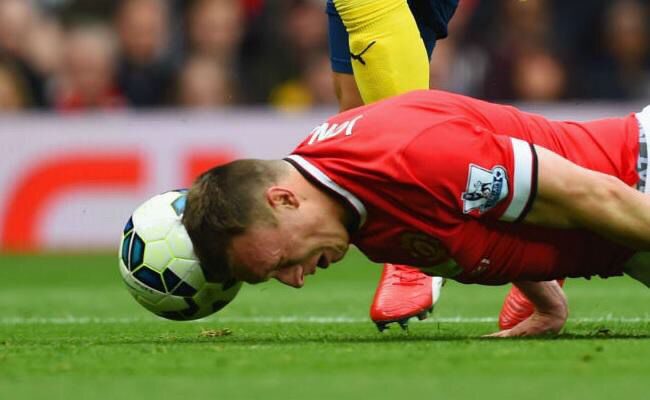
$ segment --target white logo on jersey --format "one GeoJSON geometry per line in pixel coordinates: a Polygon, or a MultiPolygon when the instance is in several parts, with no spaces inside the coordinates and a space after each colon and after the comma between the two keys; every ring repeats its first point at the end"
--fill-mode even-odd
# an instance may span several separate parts
{"type": "Polygon", "coordinates": [[[488,170],[474,164],[470,164],[466,191],[462,193],[463,207],[463,212],[468,213],[474,210],[478,210],[479,214],[483,213],[494,207],[500,201],[506,198],[508,194],[508,186],[507,173],[504,167],[498,166],[493,167],[492,170],[488,170]]]}
{"type": "Polygon", "coordinates": [[[316,142],[320,142],[329,138],[334,137],[345,131],[345,135],[348,136],[352,135],[353,131],[352,130],[355,124],[364,115],[359,115],[352,119],[353,120],[346,121],[340,124],[333,123],[330,127],[330,123],[324,123],[313,129],[311,133],[311,137],[308,143],[310,145],[316,142]]]}

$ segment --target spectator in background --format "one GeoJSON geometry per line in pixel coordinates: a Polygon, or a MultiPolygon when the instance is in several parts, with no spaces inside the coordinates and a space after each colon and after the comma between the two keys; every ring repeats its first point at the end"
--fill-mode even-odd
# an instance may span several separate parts
{"type": "Polygon", "coordinates": [[[13,56],[19,59],[22,55],[22,46],[34,22],[35,16],[35,11],[29,1],[17,0],[2,0],[0,3],[0,48],[3,54],[13,56]]]}
{"type": "Polygon", "coordinates": [[[636,0],[619,0],[610,3],[603,16],[601,39],[602,39],[601,51],[598,57],[590,62],[586,69],[584,75],[588,77],[582,88],[584,94],[588,97],[618,99],[631,99],[647,97],[650,92],[649,57],[648,37],[649,31],[647,25],[649,15],[647,4],[636,0]]]}
{"type": "Polygon", "coordinates": [[[246,16],[247,21],[251,21],[255,20],[259,16],[262,11],[264,4],[264,0],[239,0],[243,6],[244,12],[246,16]]]}
{"type": "MultiPolygon", "coordinates": [[[[323,0],[38,0],[0,0],[0,63],[9,65],[13,72],[3,77],[17,76],[25,107],[49,108],[55,105],[65,108],[101,107],[127,103],[137,107],[156,107],[177,99],[175,89],[181,89],[180,65],[183,58],[208,57],[220,65],[211,68],[196,68],[196,60],[190,61],[184,70],[191,70],[190,76],[223,76],[228,82],[226,99],[228,104],[272,103],[281,107],[301,108],[330,103],[331,89],[325,87],[321,60],[326,52],[326,17],[323,0]],[[104,77],[112,88],[100,95],[89,93],[97,90],[79,82],[95,72],[70,73],[71,58],[63,44],[62,26],[77,26],[79,21],[106,21],[106,15],[113,15],[112,28],[119,40],[117,69],[104,67],[117,75],[104,77]]],[[[650,92],[650,31],[646,25],[650,2],[643,0],[592,0],[585,2],[550,0],[502,0],[496,1],[462,0],[450,29],[450,39],[440,42],[431,66],[431,85],[435,87],[489,99],[546,101],[571,98],[593,98],[623,100],[647,97],[650,92]]],[[[77,59],[99,58],[99,40],[94,39],[93,52],[77,59]]]]}
{"type": "Polygon", "coordinates": [[[563,66],[550,52],[543,48],[528,49],[524,52],[520,53],[514,63],[512,80],[513,98],[521,99],[526,101],[545,102],[561,99],[565,94],[566,86],[566,74],[563,66]]]}
{"type": "Polygon", "coordinates": [[[437,41],[435,45],[435,57],[432,57],[430,64],[430,88],[439,89],[452,92],[470,94],[478,96],[480,92],[487,67],[487,56],[481,47],[469,41],[465,42],[469,25],[475,13],[480,0],[461,0],[448,27],[449,36],[443,40],[437,41]]]}
{"type": "Polygon", "coordinates": [[[187,38],[189,57],[179,78],[178,93],[178,100],[186,106],[195,107],[201,107],[220,106],[226,104],[232,104],[240,97],[234,94],[239,85],[240,48],[245,28],[245,21],[244,10],[240,0],[197,0],[189,6],[187,17],[187,38]],[[203,76],[210,81],[204,88],[199,87],[201,82],[196,80],[198,76],[203,76]]]}
{"type": "Polygon", "coordinates": [[[29,103],[28,98],[29,96],[25,80],[16,69],[7,64],[0,63],[0,112],[16,111],[25,108],[29,103]]]}
{"type": "Polygon", "coordinates": [[[63,69],[57,89],[55,104],[57,110],[65,112],[92,109],[114,109],[126,106],[126,100],[120,91],[115,80],[116,64],[116,41],[112,31],[105,24],[96,23],[75,26],[66,33],[63,69]]]}
{"type": "Polygon", "coordinates": [[[564,65],[550,46],[558,41],[554,36],[554,24],[553,3],[549,0],[531,0],[523,1],[501,0],[496,9],[490,4],[482,3],[483,10],[493,11],[492,21],[479,30],[480,40],[486,53],[486,69],[482,87],[476,95],[489,99],[510,100],[514,99],[539,101],[558,100],[566,93],[566,73],[564,65]],[[545,89],[539,86],[549,83],[563,86],[545,89]],[[551,68],[548,70],[544,69],[545,65],[551,68]],[[532,61],[527,58],[534,55],[532,61]]]}
{"type": "Polygon", "coordinates": [[[232,86],[232,81],[222,64],[216,62],[210,57],[200,55],[196,55],[189,58],[183,66],[181,70],[177,85],[177,105],[186,108],[196,108],[205,109],[221,107],[232,104],[237,97],[232,86]]]}
{"type": "Polygon", "coordinates": [[[330,62],[327,54],[316,50],[313,55],[308,59],[307,64],[299,78],[287,81],[275,88],[270,95],[270,103],[275,107],[287,111],[301,111],[314,106],[336,106],[337,99],[332,82],[330,62]]]}
{"type": "Polygon", "coordinates": [[[333,87],[331,83],[331,71],[329,64],[327,41],[327,20],[323,2],[310,0],[291,0],[280,32],[282,40],[285,44],[287,77],[272,88],[270,99],[272,105],[285,109],[297,109],[328,103],[333,105],[337,103],[333,87]],[[316,92],[325,89],[323,93],[316,92]]]}
{"type": "Polygon", "coordinates": [[[57,76],[61,73],[63,49],[63,30],[59,21],[55,18],[51,16],[40,16],[38,21],[29,32],[24,45],[25,57],[29,64],[31,70],[39,77],[40,83],[40,88],[41,104],[49,108],[53,104],[54,90],[57,76]]]}
{"type": "Polygon", "coordinates": [[[245,27],[244,11],[240,0],[195,0],[188,12],[188,33],[189,49],[192,53],[212,58],[227,68],[234,68],[238,66],[239,51],[245,27]]]}
{"type": "Polygon", "coordinates": [[[331,106],[333,107],[337,105],[337,97],[332,82],[332,73],[328,53],[317,50],[313,57],[308,61],[303,74],[303,80],[311,96],[311,106],[331,106]]]}
{"type": "Polygon", "coordinates": [[[164,0],[124,0],[119,4],[115,17],[115,25],[120,45],[120,56],[118,64],[117,80],[120,88],[132,106],[139,107],[151,107],[158,106],[164,103],[168,94],[168,89],[173,79],[174,72],[174,66],[166,53],[169,31],[169,20],[168,9],[164,0]]]}
{"type": "Polygon", "coordinates": [[[31,67],[26,57],[24,45],[32,28],[36,26],[37,12],[30,1],[18,0],[2,0],[0,3],[0,58],[14,64],[18,74],[22,76],[25,83],[26,90],[29,92],[29,105],[44,107],[46,103],[44,95],[43,80],[31,67]]]}
{"type": "Polygon", "coordinates": [[[262,102],[275,101],[278,97],[278,91],[283,92],[285,86],[292,88],[303,76],[313,57],[320,57],[320,53],[327,54],[327,19],[324,0],[286,0],[273,2],[269,1],[265,2],[265,7],[257,23],[252,26],[244,46],[244,59],[242,66],[244,91],[248,100],[252,102],[262,102]]]}

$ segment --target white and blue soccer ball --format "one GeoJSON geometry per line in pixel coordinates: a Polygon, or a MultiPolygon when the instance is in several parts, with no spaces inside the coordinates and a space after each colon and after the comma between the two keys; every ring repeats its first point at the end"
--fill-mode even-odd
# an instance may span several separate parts
{"type": "Polygon", "coordinates": [[[124,281],[129,291],[138,302],[153,313],[165,318],[175,320],[191,320],[204,317],[220,310],[232,301],[240,289],[242,283],[234,280],[222,283],[207,281],[200,264],[193,251],[193,246],[188,234],[181,221],[185,206],[187,190],[176,190],[154,196],[136,209],[124,227],[119,254],[119,268],[124,281]]]}

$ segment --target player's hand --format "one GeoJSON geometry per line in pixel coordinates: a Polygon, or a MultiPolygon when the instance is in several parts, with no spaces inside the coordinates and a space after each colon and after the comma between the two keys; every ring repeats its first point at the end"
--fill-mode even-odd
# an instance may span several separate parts
{"type": "Polygon", "coordinates": [[[536,310],[531,316],[514,327],[510,329],[504,330],[485,336],[486,337],[509,337],[532,336],[555,334],[559,333],[565,324],[567,317],[567,313],[557,312],[553,313],[541,312],[536,310]]]}
{"type": "Polygon", "coordinates": [[[550,281],[548,282],[517,282],[515,284],[535,306],[535,310],[531,316],[514,327],[510,329],[505,330],[488,335],[485,337],[508,337],[531,336],[550,334],[558,334],[563,327],[568,317],[568,307],[566,297],[562,289],[556,281],[550,281]]]}

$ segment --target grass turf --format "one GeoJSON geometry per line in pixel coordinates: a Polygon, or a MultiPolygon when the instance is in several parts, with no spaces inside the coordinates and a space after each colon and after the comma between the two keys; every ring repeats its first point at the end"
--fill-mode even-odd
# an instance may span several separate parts
{"type": "Polygon", "coordinates": [[[411,321],[409,333],[394,327],[380,335],[365,317],[380,270],[353,252],[344,262],[309,278],[306,287],[298,291],[275,283],[244,287],[236,300],[218,315],[193,323],[168,322],[153,317],[133,301],[122,286],[114,255],[0,255],[0,399],[137,399],[146,398],[287,399],[382,399],[387,398],[486,399],[517,398],[534,399],[567,399],[647,398],[650,370],[650,292],[630,278],[568,282],[567,289],[572,315],[562,336],[538,339],[488,340],[479,337],[494,330],[496,316],[507,287],[492,288],[448,283],[434,317],[426,322],[411,321]]]}

